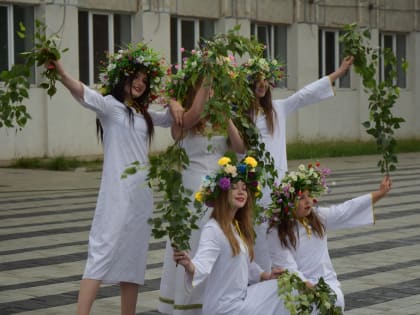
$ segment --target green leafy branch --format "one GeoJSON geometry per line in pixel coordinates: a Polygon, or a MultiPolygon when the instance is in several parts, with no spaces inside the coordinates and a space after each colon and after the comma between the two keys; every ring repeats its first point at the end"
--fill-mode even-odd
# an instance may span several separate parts
{"type": "MultiPolygon", "coordinates": [[[[199,228],[197,223],[201,216],[201,212],[193,213],[187,208],[191,201],[190,196],[193,193],[182,185],[182,170],[186,169],[189,163],[189,160],[185,150],[176,143],[170,146],[163,152],[150,157],[150,165],[148,175],[149,186],[156,192],[162,193],[162,200],[155,204],[155,216],[150,218],[148,222],[152,225],[152,234],[154,238],[159,239],[168,236],[173,246],[181,250],[186,250],[190,249],[189,241],[192,230],[199,228]]],[[[141,167],[138,162],[134,162],[131,166],[124,171],[122,178],[135,174],[141,167]]]]}
{"type": "MultiPolygon", "coordinates": [[[[34,65],[38,66],[42,66],[50,60],[56,60],[60,59],[62,53],[66,52],[68,49],[59,50],[59,45],[56,43],[60,40],[58,36],[54,34],[48,37],[45,34],[46,26],[41,22],[36,19],[36,30],[33,42],[34,42],[32,50],[21,54],[25,59],[24,64],[14,64],[9,71],[2,71],[0,74],[0,79],[4,84],[4,89],[0,90],[0,127],[14,128],[16,123],[20,130],[31,117],[22,103],[24,99],[29,98],[29,94],[31,69],[34,65]]],[[[56,89],[55,85],[59,77],[54,65],[51,64],[40,74],[48,80],[40,84],[41,87],[47,90],[47,94],[51,97],[56,93],[56,89]]],[[[20,38],[26,38],[26,27],[21,23],[19,23],[19,29],[17,33],[20,38]]]]}
{"type": "Polygon", "coordinates": [[[23,100],[29,97],[28,91],[30,84],[27,78],[30,76],[30,68],[21,64],[16,64],[8,71],[2,71],[0,74],[0,81],[2,81],[5,88],[0,90],[0,127],[12,128],[16,127],[15,124],[21,129],[25,126],[27,120],[31,118],[30,114],[26,110],[26,106],[22,104],[23,100]]]}
{"type": "MultiPolygon", "coordinates": [[[[373,136],[376,140],[378,152],[382,154],[382,158],[377,162],[382,172],[388,174],[396,169],[396,164],[398,161],[395,150],[396,148],[396,140],[394,137],[395,130],[400,128],[400,124],[404,122],[404,118],[395,116],[392,112],[393,107],[400,94],[400,89],[395,83],[397,76],[397,59],[390,49],[376,49],[371,47],[369,43],[371,36],[369,29],[360,30],[355,23],[344,27],[345,33],[340,37],[340,41],[344,44],[344,55],[350,55],[354,56],[354,69],[356,73],[360,74],[366,93],[369,93],[369,119],[362,124],[366,129],[367,133],[373,136]],[[383,65],[387,72],[387,76],[381,81],[376,81],[376,77],[378,72],[378,64],[382,57],[383,65]]],[[[403,60],[402,67],[405,72],[407,68],[407,62],[403,60]]]]}
{"type": "Polygon", "coordinates": [[[300,279],[296,273],[291,273],[286,270],[278,279],[278,295],[283,298],[286,307],[289,311],[291,315],[310,315],[315,307],[317,311],[317,314],[324,315],[342,315],[343,313],[342,309],[335,305],[337,297],[335,293],[324,280],[322,276],[316,285],[311,288],[307,287],[304,281],[300,279]]]}

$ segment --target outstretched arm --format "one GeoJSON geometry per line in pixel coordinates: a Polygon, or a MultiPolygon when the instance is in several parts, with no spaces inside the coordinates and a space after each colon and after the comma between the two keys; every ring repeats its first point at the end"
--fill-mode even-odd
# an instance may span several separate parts
{"type": "Polygon", "coordinates": [[[353,64],[354,58],[353,56],[348,56],[343,59],[341,64],[339,68],[334,71],[333,73],[329,74],[329,76],[331,83],[332,83],[339,78],[345,75],[350,68],[351,65],[353,64]]]}
{"type": "Polygon", "coordinates": [[[354,56],[349,56],[344,58],[340,67],[335,71],[328,76],[328,79],[324,77],[309,84],[302,88],[292,95],[285,99],[280,101],[282,105],[278,108],[283,110],[285,115],[287,116],[293,112],[305,106],[317,103],[330,97],[334,96],[334,91],[332,87],[332,83],[337,79],[343,76],[349,69],[354,60],[354,56]]]}
{"type": "Polygon", "coordinates": [[[391,190],[392,182],[389,176],[385,176],[382,181],[380,185],[379,190],[372,192],[372,203],[375,203],[381,199],[388,194],[389,191],[391,190]]]}
{"type": "Polygon", "coordinates": [[[75,97],[78,99],[83,99],[84,95],[84,89],[83,85],[80,81],[75,79],[72,77],[65,71],[63,66],[60,60],[54,61],[56,60],[51,60],[45,65],[47,66],[51,64],[53,64],[61,78],[62,83],[73,95],[75,97]]]}

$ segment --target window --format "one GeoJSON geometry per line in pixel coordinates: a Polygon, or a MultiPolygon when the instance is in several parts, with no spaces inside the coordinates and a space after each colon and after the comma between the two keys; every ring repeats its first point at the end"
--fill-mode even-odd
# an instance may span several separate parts
{"type": "MultiPolygon", "coordinates": [[[[287,25],[279,25],[263,24],[251,23],[251,35],[257,40],[261,43],[265,45],[264,57],[270,59],[275,59],[287,66],[287,25]]],[[[286,87],[287,80],[282,80],[276,87],[286,87]]]]}
{"type": "MultiPolygon", "coordinates": [[[[324,76],[328,75],[336,70],[340,65],[343,58],[343,45],[339,41],[340,32],[336,30],[319,30],[319,76],[320,78],[324,76]]],[[[337,86],[341,88],[350,88],[350,71],[336,81],[337,86]]]]}
{"type": "Polygon", "coordinates": [[[194,19],[171,17],[171,64],[181,64],[183,56],[180,48],[184,48],[186,51],[190,51],[198,46],[199,40],[202,38],[207,39],[211,39],[214,35],[214,21],[206,19],[194,19]]]}
{"type": "MultiPolygon", "coordinates": [[[[403,69],[402,65],[406,58],[406,34],[396,34],[382,33],[380,36],[380,47],[383,49],[389,49],[393,52],[397,59],[397,75],[395,84],[401,88],[406,88],[406,74],[403,69]]],[[[391,70],[389,66],[384,66],[383,59],[381,59],[380,68],[380,75],[381,81],[383,78],[387,79],[391,70]]]]}
{"type": "MultiPolygon", "coordinates": [[[[23,63],[24,59],[20,55],[20,53],[31,50],[33,45],[32,39],[34,35],[34,8],[30,6],[6,5],[0,5],[0,72],[4,70],[9,70],[16,63],[23,63]],[[18,37],[16,31],[19,30],[19,24],[21,22],[26,26],[26,37],[22,39],[23,38],[18,37]]],[[[34,66],[31,72],[30,82],[35,83],[35,68],[34,66]]]]}
{"type": "Polygon", "coordinates": [[[79,11],[78,15],[79,25],[79,74],[80,80],[86,84],[93,84],[99,81],[100,63],[106,61],[106,52],[115,52],[124,47],[131,42],[131,18],[129,15],[98,13],[83,11],[79,11]]]}

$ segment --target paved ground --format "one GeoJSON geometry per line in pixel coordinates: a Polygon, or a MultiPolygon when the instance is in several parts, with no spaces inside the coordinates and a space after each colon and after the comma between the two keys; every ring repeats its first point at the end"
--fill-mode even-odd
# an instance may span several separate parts
{"type": "MultiPolygon", "coordinates": [[[[74,314],[79,282],[86,258],[87,238],[97,194],[100,173],[58,172],[4,169],[0,169],[0,314],[74,314]]],[[[408,315],[420,314],[420,154],[401,154],[399,168],[393,175],[394,188],[388,198],[379,202],[376,208],[376,226],[349,230],[329,234],[330,253],[344,290],[347,307],[346,314],[353,315],[401,314],[408,315]]],[[[377,156],[364,157],[351,157],[323,160],[322,164],[334,170],[331,178],[335,183],[332,194],[321,199],[324,204],[339,202],[377,188],[381,175],[376,167],[377,156]]],[[[139,295],[138,314],[157,314],[156,309],[163,254],[163,241],[151,240],[146,281],[139,295]]],[[[92,314],[119,314],[118,288],[114,286],[102,287],[92,314]]],[[[291,161],[290,168],[295,167],[299,162],[291,161]]]]}

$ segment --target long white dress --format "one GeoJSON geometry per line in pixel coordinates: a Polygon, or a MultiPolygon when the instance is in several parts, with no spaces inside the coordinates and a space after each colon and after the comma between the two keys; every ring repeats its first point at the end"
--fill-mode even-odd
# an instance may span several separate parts
{"type": "MultiPolygon", "coordinates": [[[[285,99],[273,100],[273,108],[275,112],[274,129],[273,135],[270,133],[266,122],[266,118],[263,112],[258,113],[255,122],[260,134],[260,141],[265,144],[265,148],[273,158],[278,175],[278,180],[282,179],[287,169],[286,136],[286,121],[288,116],[297,110],[304,107],[321,101],[333,96],[334,92],[331,82],[328,76],[327,76],[307,85],[292,95],[285,99]]],[[[271,271],[271,264],[268,252],[267,243],[267,223],[254,226],[257,234],[255,248],[255,261],[266,271],[271,271]]],[[[267,207],[271,201],[270,197],[271,189],[265,186],[262,191],[263,195],[259,202],[260,206],[267,207]]]]}
{"type": "Polygon", "coordinates": [[[249,286],[248,283],[256,282],[262,270],[254,263],[250,262],[248,250],[246,245],[240,238],[232,224],[232,228],[240,245],[240,253],[234,257],[229,242],[215,219],[210,219],[207,224],[203,227],[199,245],[197,252],[192,261],[195,267],[194,275],[186,274],[185,278],[187,288],[193,288],[200,285],[206,280],[206,284],[203,299],[203,315],[275,315],[288,314],[285,310],[283,300],[277,295],[277,280],[271,280],[262,282],[258,282],[249,286]]]}
{"type": "MultiPolygon", "coordinates": [[[[319,278],[323,277],[325,281],[334,290],[337,295],[337,301],[336,305],[344,308],[344,299],[340,283],[335,272],[328,251],[327,234],[321,239],[314,233],[309,237],[304,227],[299,223],[298,231],[299,235],[297,239],[296,249],[286,248],[282,246],[276,229],[270,229],[268,236],[268,243],[273,266],[287,269],[292,273],[296,272],[303,281],[309,281],[314,284],[318,283],[319,278]]],[[[327,231],[356,227],[373,224],[374,218],[371,193],[352,199],[341,204],[326,208],[321,207],[315,208],[327,231]]]]}
{"type": "MultiPolygon", "coordinates": [[[[201,315],[203,287],[198,287],[190,292],[186,292],[184,284],[184,269],[181,265],[177,267],[173,260],[173,251],[169,241],[166,245],[162,275],[160,287],[160,292],[158,310],[163,313],[181,315],[201,315]]],[[[182,145],[188,155],[190,161],[189,166],[183,173],[183,185],[194,192],[198,191],[203,178],[219,168],[217,162],[228,149],[227,140],[226,136],[212,136],[210,140],[205,136],[189,133],[182,141],[182,145]]],[[[194,255],[199,241],[201,230],[193,230],[190,241],[191,250],[189,254],[194,255]]],[[[200,228],[207,222],[211,208],[202,219],[200,223],[200,228]]],[[[192,203],[189,208],[194,211],[192,203]]]]}
{"type": "MultiPolygon", "coordinates": [[[[103,169],[98,199],[89,236],[88,257],[83,278],[101,280],[105,283],[129,282],[143,285],[146,266],[146,261],[151,229],[147,221],[151,217],[153,209],[153,200],[152,193],[146,182],[148,159],[148,144],[147,127],[143,115],[134,113],[133,123],[129,119],[126,106],[110,95],[105,97],[93,90],[84,86],[84,99],[80,101],[83,106],[95,112],[103,127],[104,133],[103,142],[104,156],[103,169]],[[138,161],[146,168],[125,179],[120,178],[125,169],[134,161],[138,161]]],[[[155,125],[169,127],[172,122],[169,110],[159,112],[149,111],[155,125]]]]}

